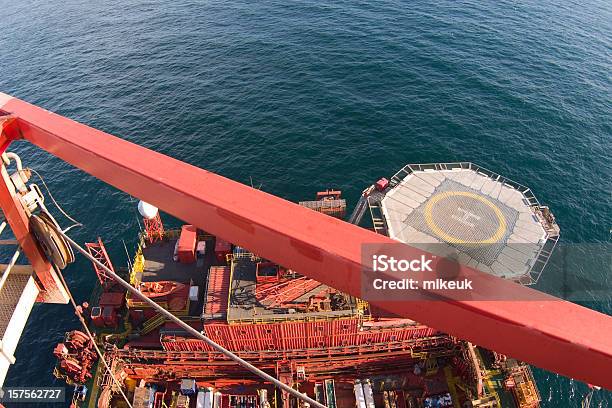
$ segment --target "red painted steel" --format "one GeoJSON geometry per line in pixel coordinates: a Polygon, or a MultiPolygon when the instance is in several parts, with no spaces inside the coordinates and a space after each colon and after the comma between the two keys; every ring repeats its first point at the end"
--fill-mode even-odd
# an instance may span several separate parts
{"type": "Polygon", "coordinates": [[[231,243],[228,242],[218,237],[216,237],[215,241],[214,250],[216,258],[218,262],[226,262],[227,255],[231,253],[231,243]]]}
{"type": "Polygon", "coordinates": [[[230,267],[211,266],[209,270],[209,274],[207,280],[207,285],[206,302],[204,308],[204,315],[208,317],[227,313],[230,283],[230,267]]]}
{"type": "MultiPolygon", "coordinates": [[[[361,356],[374,362],[387,364],[387,357],[414,352],[422,352],[452,355],[456,355],[456,342],[447,335],[435,335],[430,337],[410,339],[391,343],[375,343],[352,347],[344,346],[333,348],[301,349],[297,348],[284,350],[240,351],[234,351],[240,357],[253,360],[271,360],[302,359],[325,358],[331,355],[338,356],[361,356]],[[377,361],[377,357],[384,357],[377,361]]],[[[163,359],[168,361],[207,360],[228,360],[226,357],[217,352],[207,348],[205,344],[196,339],[167,334],[162,334],[164,350],[143,349],[143,342],[139,339],[128,343],[125,348],[115,351],[115,354],[125,359],[140,358],[155,360],[163,359]],[[191,352],[184,354],[180,352],[191,352]]],[[[151,337],[152,342],[151,346],[160,345],[151,337]]]]}
{"type": "Polygon", "coordinates": [[[91,320],[96,327],[104,327],[105,325],[103,318],[102,312],[103,308],[101,307],[95,306],[97,307],[92,307],[90,314],[90,316],[91,320]]]}
{"type": "Polygon", "coordinates": [[[274,307],[281,306],[286,303],[296,299],[322,285],[321,283],[315,280],[308,278],[298,278],[287,281],[285,285],[277,285],[275,289],[259,300],[261,303],[265,303],[268,307],[274,307]]]}
{"type": "Polygon", "coordinates": [[[164,229],[162,221],[159,212],[154,217],[150,219],[146,218],[143,218],[145,228],[146,236],[149,242],[152,243],[163,239],[164,233],[164,229]]]}
{"type": "Polygon", "coordinates": [[[258,288],[263,284],[265,285],[278,282],[280,278],[280,267],[272,262],[258,262],[256,266],[256,283],[258,288]]]}
{"type": "Polygon", "coordinates": [[[191,225],[183,225],[181,231],[178,243],[177,249],[179,262],[188,264],[196,261],[196,254],[195,256],[197,238],[196,233],[196,228],[191,225]]]}
{"type": "Polygon", "coordinates": [[[389,180],[385,178],[380,178],[375,184],[377,190],[380,191],[384,191],[389,185],[389,180]]]}
{"type": "Polygon", "coordinates": [[[98,302],[100,306],[109,306],[119,308],[125,303],[125,292],[105,292],[100,295],[99,302],[98,302]]]}
{"type": "MultiPolygon", "coordinates": [[[[111,262],[101,238],[98,236],[98,242],[94,243],[85,243],[86,248],[90,254],[107,267],[114,272],[114,268],[111,262]]],[[[107,276],[106,272],[100,267],[96,263],[92,263],[95,271],[100,282],[104,287],[107,282],[111,280],[111,278],[107,276]]]]}
{"type": "MultiPolygon", "coordinates": [[[[247,353],[238,353],[242,357],[257,362],[258,367],[290,382],[297,366],[304,367],[309,379],[333,377],[336,381],[346,378],[363,378],[372,375],[410,372],[415,360],[419,361],[420,357],[414,357],[410,348],[380,347],[375,350],[372,346],[365,350],[351,350],[344,348],[332,351],[321,350],[317,353],[297,350],[285,355],[277,352],[247,353]],[[293,368],[291,372],[282,369],[289,367],[293,368]],[[385,364],[380,363],[384,360],[385,364]]],[[[185,349],[166,351],[123,348],[114,350],[111,359],[122,361],[122,367],[137,377],[149,380],[167,376],[197,378],[198,380],[205,377],[207,381],[216,381],[215,378],[234,385],[237,380],[242,383],[253,378],[250,373],[246,373],[240,367],[233,364],[224,356],[214,352],[200,351],[192,351],[185,349]]],[[[422,351],[424,347],[428,348],[440,346],[441,353],[436,355],[442,356],[452,354],[453,345],[448,343],[440,344],[433,342],[414,345],[414,351],[422,351]]]]}
{"type": "MultiPolygon", "coordinates": [[[[5,218],[21,248],[36,272],[35,281],[40,292],[37,298],[38,302],[67,304],[69,299],[55,268],[47,259],[30,230],[29,219],[17,195],[13,184],[10,179],[7,171],[3,165],[0,183],[0,204],[5,218]]],[[[11,120],[8,125],[6,121],[0,120],[0,145],[2,149],[7,149],[11,139],[16,137],[16,120],[11,120]]],[[[0,94],[0,104],[2,100],[2,94],[0,94]]]]}
{"type": "MultiPolygon", "coordinates": [[[[423,339],[441,334],[431,327],[415,324],[392,328],[373,328],[360,329],[359,318],[306,322],[284,322],[264,324],[249,324],[229,325],[224,323],[204,324],[204,332],[213,340],[234,351],[258,351],[322,349],[344,347],[359,347],[377,344],[404,342],[412,340],[423,339]]],[[[212,348],[202,341],[182,338],[173,336],[162,336],[162,344],[166,350],[212,351],[212,348]]]]}
{"type": "MultiPolygon", "coordinates": [[[[310,210],[271,195],[147,149],[52,113],[15,98],[0,94],[0,109],[17,117],[18,135],[67,162],[118,188],[202,229],[337,289],[360,297],[361,250],[363,244],[394,243],[391,239],[310,210]]],[[[551,297],[502,279],[490,278],[502,292],[519,301],[454,301],[372,302],[377,306],[392,313],[419,321],[475,343],[558,373],[612,389],[612,317],[551,297]]],[[[407,248],[416,258],[425,252],[415,248],[407,248]]],[[[462,266],[462,270],[474,270],[462,266]]]]}

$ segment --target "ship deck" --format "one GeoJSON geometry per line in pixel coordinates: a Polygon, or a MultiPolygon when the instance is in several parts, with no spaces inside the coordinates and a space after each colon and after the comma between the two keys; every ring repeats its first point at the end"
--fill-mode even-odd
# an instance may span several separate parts
{"type": "MultiPolygon", "coordinates": [[[[252,321],[256,320],[267,321],[314,319],[320,318],[341,317],[347,317],[354,316],[356,312],[355,306],[350,304],[345,310],[336,310],[316,312],[300,312],[296,311],[290,307],[272,307],[262,304],[257,300],[256,291],[256,263],[249,260],[241,259],[233,263],[231,283],[229,294],[229,306],[227,310],[227,320],[232,322],[241,321],[252,321]]],[[[329,287],[320,283],[319,287],[306,291],[294,299],[295,302],[306,302],[310,296],[329,287]]]]}
{"type": "MultiPolygon", "coordinates": [[[[356,312],[355,305],[350,303],[342,310],[335,310],[315,312],[300,312],[287,305],[270,306],[259,302],[256,295],[256,263],[249,259],[238,259],[232,263],[232,268],[227,269],[229,285],[219,292],[219,288],[209,282],[211,266],[225,265],[219,263],[216,259],[213,251],[207,250],[205,256],[198,256],[197,262],[189,264],[183,264],[173,259],[176,239],[168,239],[143,246],[143,255],[145,259],[143,273],[138,277],[141,282],[174,281],[199,287],[198,300],[190,302],[189,316],[200,316],[206,319],[216,320],[221,319],[231,322],[266,321],[317,319],[354,316],[356,312]],[[214,310],[215,313],[206,313],[207,309],[214,310]],[[220,293],[210,294],[215,290],[220,293]]],[[[295,298],[293,302],[307,302],[310,297],[330,287],[321,284],[317,287],[305,291],[295,298]]],[[[206,246],[211,247],[209,241],[206,246]]]]}
{"type": "Polygon", "coordinates": [[[174,250],[177,239],[169,239],[149,244],[143,248],[143,253],[145,260],[143,271],[141,278],[141,282],[174,281],[185,284],[199,287],[198,296],[198,301],[190,301],[189,316],[200,316],[204,304],[206,283],[210,266],[215,263],[214,254],[209,251],[203,256],[198,256],[196,263],[184,264],[173,260],[174,250]]]}
{"type": "Polygon", "coordinates": [[[200,285],[204,283],[205,273],[206,272],[204,259],[200,257],[196,263],[188,264],[184,264],[173,260],[174,249],[177,239],[162,241],[147,245],[143,250],[145,261],[142,277],[142,282],[169,281],[174,281],[182,283],[189,283],[193,281],[195,285],[200,285]]]}

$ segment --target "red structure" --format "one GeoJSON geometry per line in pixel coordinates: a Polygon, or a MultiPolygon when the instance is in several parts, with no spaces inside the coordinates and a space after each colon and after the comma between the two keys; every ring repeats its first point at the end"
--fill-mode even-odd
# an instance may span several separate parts
{"type": "Polygon", "coordinates": [[[339,190],[328,189],[326,190],[317,192],[315,201],[303,201],[299,202],[299,205],[330,216],[342,219],[346,216],[346,200],[342,199],[341,196],[342,192],[339,190]]]}
{"type": "MultiPolygon", "coordinates": [[[[107,252],[101,238],[98,236],[98,242],[94,243],[85,243],[88,252],[100,262],[114,272],[114,268],[111,262],[107,252]]],[[[96,263],[92,263],[95,271],[100,282],[103,287],[107,287],[112,281],[106,274],[104,270],[97,265],[96,263]]]]}
{"type": "Polygon", "coordinates": [[[316,197],[317,200],[337,200],[341,199],[341,191],[338,190],[328,189],[324,191],[317,192],[316,197]]]}
{"type": "MultiPolygon", "coordinates": [[[[353,354],[358,347],[367,347],[371,354],[373,345],[379,344],[382,349],[400,349],[406,346],[405,342],[412,340],[420,346],[431,342],[444,342],[448,339],[437,338],[442,334],[432,328],[417,324],[408,324],[401,328],[390,328],[386,330],[378,328],[360,329],[359,318],[351,318],[342,320],[303,322],[285,322],[261,325],[255,324],[205,324],[204,331],[210,338],[230,349],[238,351],[282,351],[286,354],[295,351],[296,355],[308,353],[316,354],[325,351],[334,354],[353,354]]],[[[165,350],[174,351],[214,351],[211,347],[202,341],[174,336],[162,336],[162,344],[165,350]]],[[[276,358],[281,357],[275,354],[276,358]]]]}
{"type": "Polygon", "coordinates": [[[270,306],[275,306],[282,305],[297,298],[304,293],[309,292],[321,285],[318,281],[304,277],[300,277],[300,278],[288,280],[278,284],[267,285],[261,290],[257,291],[258,300],[270,306]]]}
{"type": "Polygon", "coordinates": [[[196,228],[191,225],[183,225],[181,231],[180,237],[178,243],[177,249],[179,262],[184,263],[192,263],[196,261],[196,245],[197,237],[196,228]]]}
{"type": "Polygon", "coordinates": [[[389,185],[389,180],[385,178],[380,178],[375,184],[377,190],[380,191],[384,191],[389,185]]]}
{"type": "Polygon", "coordinates": [[[150,243],[163,239],[164,233],[164,229],[159,212],[158,212],[155,217],[150,219],[146,218],[143,218],[145,228],[146,236],[150,243]]]}
{"type": "Polygon", "coordinates": [[[91,340],[82,332],[74,330],[67,333],[64,342],[56,345],[54,352],[59,361],[58,370],[60,375],[69,383],[84,384],[92,375],[91,371],[95,362],[99,359],[91,340]]]}
{"type": "MultiPolygon", "coordinates": [[[[292,361],[291,366],[299,365],[306,368],[309,376],[327,372],[332,368],[337,369],[363,371],[364,366],[372,368],[380,364],[378,360],[382,354],[389,362],[389,368],[397,369],[404,368],[411,360],[410,356],[425,350],[430,351],[437,350],[436,356],[452,355],[454,345],[444,337],[429,337],[388,344],[372,345],[360,347],[337,347],[330,349],[312,349],[307,352],[296,350],[279,350],[267,349],[257,352],[258,367],[268,370],[277,368],[279,361],[285,362],[292,361]],[[337,358],[329,359],[330,355],[337,358]]],[[[180,375],[181,371],[188,376],[204,377],[216,374],[222,377],[232,377],[232,370],[243,379],[252,379],[251,375],[238,367],[228,367],[226,358],[216,352],[207,350],[208,346],[195,340],[183,340],[178,338],[164,337],[162,340],[165,350],[146,350],[134,348],[126,348],[113,351],[113,356],[129,362],[125,365],[131,376],[138,378],[148,378],[157,370],[172,367],[172,372],[180,375]],[[201,364],[204,360],[208,364],[201,364]]],[[[248,358],[254,356],[253,351],[236,352],[248,358]]],[[[244,342],[254,342],[249,339],[244,342]]]]}
{"type": "Polygon", "coordinates": [[[271,283],[275,283],[279,281],[280,270],[279,266],[271,262],[258,262],[256,267],[257,287],[261,287],[261,284],[271,283]]]}
{"type": "MultiPolygon", "coordinates": [[[[6,95],[0,93],[0,115],[12,115],[16,119],[3,128],[0,145],[5,150],[13,140],[25,139],[59,158],[120,189],[204,230],[249,249],[259,255],[353,296],[361,295],[362,244],[398,244],[389,238],[324,215],[102,132],[6,95]]],[[[612,317],[493,276],[490,280],[498,290],[517,300],[492,301],[472,300],[425,300],[409,302],[378,301],[371,304],[399,316],[405,316],[456,336],[558,373],[612,389],[612,317]]],[[[0,184],[0,204],[15,235],[35,270],[42,290],[41,301],[66,301],[55,271],[43,255],[29,229],[27,217],[13,192],[6,182],[0,184]]],[[[428,254],[421,250],[406,246],[407,251],[416,258],[428,254]]],[[[479,272],[462,264],[458,269],[472,275],[479,272]]]]}
{"type": "Polygon", "coordinates": [[[214,266],[210,268],[207,280],[207,296],[205,305],[204,316],[211,319],[217,319],[224,318],[228,307],[228,299],[230,284],[230,271],[228,266],[214,266]]]}
{"type": "Polygon", "coordinates": [[[217,237],[215,241],[214,251],[217,261],[221,263],[226,262],[227,257],[231,252],[231,243],[228,242],[222,239],[217,237]]]}
{"type": "Polygon", "coordinates": [[[125,296],[123,292],[103,292],[100,297],[98,306],[91,308],[91,319],[97,327],[110,327],[114,328],[118,326],[119,322],[119,312],[125,302],[125,296]]]}

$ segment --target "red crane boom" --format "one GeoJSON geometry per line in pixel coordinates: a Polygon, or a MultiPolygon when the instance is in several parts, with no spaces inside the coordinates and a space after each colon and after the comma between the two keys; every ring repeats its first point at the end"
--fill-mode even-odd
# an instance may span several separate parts
{"type": "MultiPolygon", "coordinates": [[[[5,151],[12,140],[23,139],[113,186],[158,207],[166,212],[304,275],[355,296],[360,297],[361,249],[365,243],[395,243],[389,238],[311,210],[129,142],[0,93],[0,110],[16,119],[5,127],[0,141],[1,151],[5,151]]],[[[516,301],[442,301],[370,302],[375,306],[401,316],[407,317],[483,346],[561,374],[612,389],[612,317],[535,291],[499,278],[497,285],[508,293],[516,293],[516,301]]],[[[50,271],[40,259],[40,250],[23,248],[40,278],[41,289],[50,294],[58,291],[57,281],[46,276],[50,271]]],[[[8,200],[5,191],[0,190],[0,204],[13,228],[17,218],[11,215],[13,203],[8,200]]],[[[16,237],[27,245],[32,236],[28,234],[16,237]]],[[[421,254],[421,250],[411,249],[412,253],[421,254]]]]}

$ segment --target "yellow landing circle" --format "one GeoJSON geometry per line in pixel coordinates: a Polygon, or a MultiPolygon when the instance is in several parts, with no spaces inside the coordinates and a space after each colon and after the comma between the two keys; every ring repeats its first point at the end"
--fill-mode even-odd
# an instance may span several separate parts
{"type": "Polygon", "coordinates": [[[461,244],[492,244],[497,242],[502,238],[506,231],[507,227],[506,221],[500,209],[491,201],[481,196],[474,193],[462,191],[450,191],[436,194],[431,197],[424,209],[425,221],[433,232],[448,243],[461,244]],[[498,228],[490,237],[484,240],[476,241],[467,241],[448,234],[437,225],[432,216],[432,209],[438,202],[456,196],[468,197],[481,202],[492,209],[498,220],[498,228]]]}

